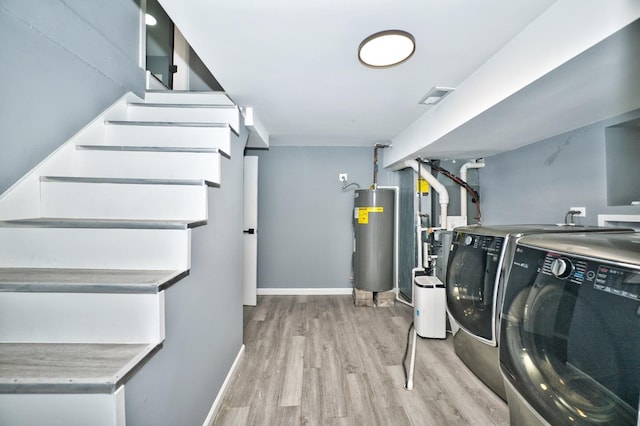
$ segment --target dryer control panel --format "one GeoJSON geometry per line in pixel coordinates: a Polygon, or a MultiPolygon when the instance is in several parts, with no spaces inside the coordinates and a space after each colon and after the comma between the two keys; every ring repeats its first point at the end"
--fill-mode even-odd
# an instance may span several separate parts
{"type": "Polygon", "coordinates": [[[550,275],[560,279],[565,279],[572,283],[580,285],[584,283],[591,285],[594,289],[635,300],[640,301],[640,272],[596,261],[590,261],[579,258],[574,258],[554,252],[548,252],[545,257],[544,262],[541,268],[541,274],[550,275]]]}

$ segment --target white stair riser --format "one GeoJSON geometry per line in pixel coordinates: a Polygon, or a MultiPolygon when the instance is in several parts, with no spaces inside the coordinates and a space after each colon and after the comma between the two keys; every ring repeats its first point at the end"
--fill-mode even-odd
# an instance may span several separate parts
{"type": "Polygon", "coordinates": [[[106,123],[105,128],[106,145],[131,146],[180,147],[211,148],[217,148],[226,153],[230,154],[230,127],[212,127],[158,126],[127,124],[112,124],[106,123]]]}
{"type": "Polygon", "coordinates": [[[157,152],[84,150],[77,150],[77,176],[96,177],[166,179],[203,179],[220,185],[221,177],[221,155],[217,153],[163,152],[157,152]]]}
{"type": "Polygon", "coordinates": [[[152,106],[141,104],[129,104],[127,111],[127,119],[133,121],[191,122],[194,123],[228,123],[237,134],[239,131],[239,110],[235,107],[200,107],[178,106],[152,106]]]}
{"type": "Polygon", "coordinates": [[[135,343],[152,342],[159,343],[164,340],[164,293],[139,294],[65,293],[4,292],[0,294],[0,342],[11,343],[29,342],[46,343],[135,343]]]}
{"type": "Polygon", "coordinates": [[[190,229],[127,229],[43,228],[10,228],[0,228],[0,267],[78,268],[92,269],[175,270],[188,270],[190,266],[190,229]]]}
{"type": "Polygon", "coordinates": [[[46,425],[51,426],[125,426],[125,403],[124,386],[121,386],[114,394],[0,394],[0,423],[4,425],[19,426],[46,425]]]}
{"type": "Polygon", "coordinates": [[[53,218],[72,218],[162,220],[207,221],[207,187],[203,185],[175,185],[102,183],[43,181],[41,185],[41,216],[53,218]]]}
{"type": "Polygon", "coordinates": [[[164,91],[162,92],[147,92],[145,96],[145,102],[151,103],[168,104],[186,104],[223,105],[227,105],[231,106],[235,105],[224,92],[194,92],[164,91]]]}

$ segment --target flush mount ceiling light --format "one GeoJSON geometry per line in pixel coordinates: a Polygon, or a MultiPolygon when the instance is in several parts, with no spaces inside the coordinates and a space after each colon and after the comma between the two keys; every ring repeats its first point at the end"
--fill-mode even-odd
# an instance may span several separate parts
{"type": "Polygon", "coordinates": [[[434,105],[438,103],[453,91],[455,90],[454,88],[444,87],[433,87],[419,102],[420,104],[429,105],[434,105]]]}
{"type": "Polygon", "coordinates": [[[157,23],[157,21],[155,17],[147,13],[145,15],[145,24],[149,26],[155,26],[157,23]]]}
{"type": "Polygon", "coordinates": [[[358,56],[361,63],[369,67],[376,68],[382,68],[394,66],[404,62],[412,56],[415,50],[415,40],[413,36],[407,32],[399,30],[389,30],[376,33],[363,40],[358,49],[358,56]]]}

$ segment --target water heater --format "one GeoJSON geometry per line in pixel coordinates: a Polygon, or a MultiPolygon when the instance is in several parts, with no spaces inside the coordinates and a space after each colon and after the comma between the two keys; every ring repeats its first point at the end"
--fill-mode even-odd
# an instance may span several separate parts
{"type": "Polygon", "coordinates": [[[392,290],[394,285],[393,279],[394,239],[394,191],[390,189],[362,189],[354,191],[354,251],[353,255],[354,287],[363,290],[375,292],[382,292],[392,290]]]}

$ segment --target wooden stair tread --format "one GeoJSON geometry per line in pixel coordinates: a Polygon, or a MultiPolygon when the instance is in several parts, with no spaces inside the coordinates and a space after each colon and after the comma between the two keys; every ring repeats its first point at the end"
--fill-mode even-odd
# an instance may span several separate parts
{"type": "Polygon", "coordinates": [[[0,393],[112,393],[125,381],[135,368],[148,358],[161,345],[153,343],[131,344],[78,344],[56,343],[0,343],[0,393]]]}
{"type": "Polygon", "coordinates": [[[49,268],[0,268],[0,292],[49,292],[100,293],[156,293],[167,288],[187,275],[189,271],[93,269],[49,268]]]}
{"type": "Polygon", "coordinates": [[[162,108],[174,108],[187,109],[191,108],[212,109],[231,109],[236,110],[239,108],[235,105],[227,104],[219,104],[197,103],[164,103],[160,102],[156,103],[152,102],[129,102],[128,105],[131,106],[141,107],[162,108]]]}
{"type": "Polygon", "coordinates": [[[127,121],[121,120],[107,120],[104,124],[111,125],[136,126],[146,126],[155,127],[153,126],[162,127],[197,127],[220,128],[230,128],[230,124],[226,123],[196,122],[183,122],[161,121],[147,121],[131,120],[127,121]]]}
{"type": "Polygon", "coordinates": [[[88,145],[76,145],[77,150],[111,151],[134,152],[147,152],[188,153],[219,154],[227,158],[231,158],[229,154],[218,148],[190,147],[153,146],[116,145],[88,145]]]}
{"type": "Polygon", "coordinates": [[[98,183],[121,184],[134,184],[157,185],[173,185],[196,186],[206,185],[208,183],[203,179],[160,179],[138,178],[99,177],[79,176],[40,176],[40,182],[62,182],[85,183],[98,183]]]}
{"type": "Polygon", "coordinates": [[[221,104],[236,105],[225,91],[211,90],[147,90],[145,94],[145,102],[158,102],[158,99],[164,99],[166,103],[182,103],[188,100],[190,103],[212,103],[210,98],[215,98],[216,102],[215,103],[221,104]]]}
{"type": "Polygon", "coordinates": [[[140,220],[118,219],[99,219],[65,218],[30,218],[26,219],[6,220],[0,222],[0,227],[51,228],[120,229],[187,229],[192,228],[206,224],[206,221],[198,221],[162,220],[140,220]]]}
{"type": "Polygon", "coordinates": [[[238,129],[234,128],[230,123],[226,122],[200,121],[153,120],[130,119],[132,120],[107,120],[103,123],[107,125],[128,126],[170,127],[199,128],[227,128],[236,135],[238,135],[238,129]]]}
{"type": "Polygon", "coordinates": [[[93,150],[116,151],[133,151],[156,152],[179,152],[202,153],[214,153],[223,152],[218,148],[188,147],[152,146],[115,145],[92,145],[86,144],[84,145],[76,145],[76,149],[81,150],[93,150]]]}
{"type": "Polygon", "coordinates": [[[85,183],[133,184],[156,185],[174,185],[197,186],[205,185],[211,187],[219,188],[221,184],[204,179],[169,179],[147,178],[132,178],[110,177],[76,176],[40,176],[40,182],[62,182],[85,183]]]}

